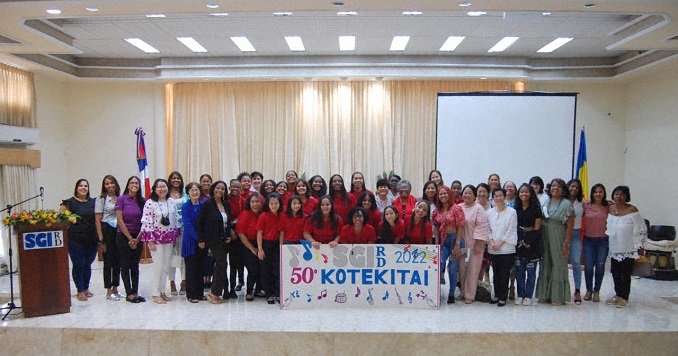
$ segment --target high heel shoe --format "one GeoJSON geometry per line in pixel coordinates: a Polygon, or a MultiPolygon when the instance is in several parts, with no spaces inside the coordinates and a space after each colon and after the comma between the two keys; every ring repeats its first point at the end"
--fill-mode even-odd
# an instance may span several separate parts
{"type": "Polygon", "coordinates": [[[185,295],[186,293],[186,281],[184,280],[182,280],[181,284],[180,282],[180,287],[179,294],[181,295],[185,295]]]}
{"type": "Polygon", "coordinates": [[[170,285],[171,295],[175,296],[178,295],[175,282],[174,281],[170,281],[170,285]]]}
{"type": "Polygon", "coordinates": [[[224,303],[224,300],[220,298],[220,297],[213,294],[210,289],[210,291],[208,291],[207,296],[211,304],[220,304],[224,303]]]}

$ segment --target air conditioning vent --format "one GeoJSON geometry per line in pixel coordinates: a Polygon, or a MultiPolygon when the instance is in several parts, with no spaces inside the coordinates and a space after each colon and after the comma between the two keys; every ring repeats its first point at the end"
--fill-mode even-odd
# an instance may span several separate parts
{"type": "Polygon", "coordinates": [[[39,130],[35,128],[31,128],[16,126],[4,125],[0,125],[0,145],[9,146],[26,146],[35,144],[39,142],[39,130]]]}

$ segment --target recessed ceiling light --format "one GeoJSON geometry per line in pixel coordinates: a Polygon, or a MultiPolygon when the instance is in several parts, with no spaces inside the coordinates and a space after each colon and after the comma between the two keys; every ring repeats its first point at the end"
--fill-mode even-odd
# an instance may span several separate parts
{"type": "Polygon", "coordinates": [[[546,16],[551,16],[551,13],[549,12],[543,12],[543,14],[541,15],[546,16]]]}
{"type": "Polygon", "coordinates": [[[392,51],[404,51],[409,41],[410,37],[411,36],[394,36],[391,46],[389,50],[392,51]]]}
{"type": "Polygon", "coordinates": [[[230,37],[231,39],[242,52],[255,52],[256,50],[246,37],[242,36],[237,36],[239,37],[230,37]]]}
{"type": "Polygon", "coordinates": [[[196,53],[203,53],[208,51],[193,38],[191,37],[178,37],[176,38],[192,51],[196,53]]]}
{"type": "Polygon", "coordinates": [[[480,77],[480,80],[485,80],[488,78],[484,77],[480,77]]]}
{"type": "Polygon", "coordinates": [[[96,7],[88,6],[90,7],[86,7],[86,10],[91,12],[95,12],[99,10],[97,7],[96,7]]]}
{"type": "Polygon", "coordinates": [[[56,15],[61,14],[61,10],[57,9],[49,9],[45,11],[49,14],[56,15]]]}
{"type": "Polygon", "coordinates": [[[402,15],[409,16],[418,16],[422,14],[422,12],[420,11],[406,11],[402,12],[402,15]]]}
{"type": "Polygon", "coordinates": [[[148,18],[163,18],[167,17],[163,14],[146,14],[148,15],[144,15],[148,18]]]}
{"type": "Polygon", "coordinates": [[[501,40],[491,48],[488,52],[501,52],[508,48],[510,46],[520,38],[518,37],[505,37],[501,40]]]}
{"type": "Polygon", "coordinates": [[[215,9],[219,7],[219,5],[217,4],[211,3],[213,4],[207,4],[206,7],[211,9],[215,9]]]}
{"type": "Polygon", "coordinates": [[[586,8],[592,8],[596,7],[596,4],[592,3],[587,4],[583,5],[586,8]]]}
{"type": "Polygon", "coordinates": [[[337,16],[356,16],[357,14],[357,12],[355,11],[339,11],[338,13],[337,11],[337,16]]]}
{"type": "Polygon", "coordinates": [[[466,7],[471,6],[471,2],[465,1],[463,2],[459,2],[459,4],[458,5],[462,7],[466,7]]]}
{"type": "Polygon", "coordinates": [[[560,47],[574,39],[572,38],[558,38],[536,51],[539,53],[548,53],[552,52],[560,47]]]}
{"type": "Polygon", "coordinates": [[[466,13],[468,14],[466,15],[474,17],[484,16],[488,13],[484,11],[470,11],[466,13]]]}
{"type": "Polygon", "coordinates": [[[344,3],[342,2],[338,2],[338,1],[336,2],[332,2],[332,5],[336,7],[339,7],[344,5],[344,3]]]}
{"type": "Polygon", "coordinates": [[[124,40],[126,41],[134,46],[147,53],[159,53],[159,51],[139,38],[128,38],[124,40]]]}
{"type": "Polygon", "coordinates": [[[340,51],[354,51],[355,49],[355,36],[339,36],[340,51]]]}
{"type": "Polygon", "coordinates": [[[282,12],[274,12],[273,15],[276,16],[292,16],[293,14],[292,12],[284,11],[282,12]]]}
{"type": "Polygon", "coordinates": [[[441,47],[439,51],[447,52],[454,51],[457,47],[465,38],[466,37],[460,36],[450,36],[441,47]]]}
{"type": "Polygon", "coordinates": [[[229,16],[229,14],[227,13],[211,13],[208,15],[215,17],[222,17],[229,16]]]}
{"type": "Polygon", "coordinates": [[[305,48],[302,41],[301,37],[297,36],[286,36],[285,39],[290,50],[296,52],[300,52],[305,51],[305,48]]]}

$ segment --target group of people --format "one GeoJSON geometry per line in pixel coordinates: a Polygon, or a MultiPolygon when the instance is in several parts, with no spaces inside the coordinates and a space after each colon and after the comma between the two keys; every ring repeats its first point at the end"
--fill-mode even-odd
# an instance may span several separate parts
{"type": "Polygon", "coordinates": [[[366,188],[365,177],[359,171],[352,174],[348,191],[341,175],[335,174],[327,182],[319,174],[306,180],[289,170],[284,181],[265,180],[260,172],[242,173],[227,183],[204,173],[197,182],[186,183],[179,172],[173,171],[167,179],[155,179],[148,201],[141,194],[141,181],[135,175],[128,179],[123,191],[113,175],[104,176],[99,196],[91,198],[88,180],[78,180],[72,197],[63,201],[61,207],[79,215],[81,220],[69,227],[69,254],[73,263],[72,277],[77,289],[77,300],[85,301],[92,296],[89,287],[92,264],[98,250],[104,254],[103,278],[108,300],[138,303],[147,301],[139,293],[139,263],[145,243],[153,258],[152,301],[162,305],[173,299],[166,294],[168,279],[171,296],[183,295],[193,304],[205,299],[214,304],[221,304],[245,288],[245,301],[263,296],[270,305],[280,301],[279,244],[300,244],[303,239],[317,248],[322,244],[401,244],[440,244],[441,284],[449,283],[447,303],[463,300],[467,305],[475,302],[479,284],[488,280],[490,265],[492,269],[494,295],[489,302],[503,307],[510,298],[517,305],[531,305],[535,297],[541,303],[563,305],[567,302],[599,301],[606,260],[609,253],[616,294],[606,302],[621,308],[628,306],[633,261],[640,256],[647,231],[644,221],[630,201],[629,187],[619,186],[612,191],[612,201],[608,201],[605,187],[600,183],[591,187],[590,200],[584,200],[581,181],[574,179],[567,182],[555,177],[546,186],[538,175],[519,186],[509,180],[502,185],[498,174],[490,175],[487,182],[476,186],[455,181],[445,186],[441,171],[432,170],[419,198],[412,195],[412,184],[396,175],[377,180],[375,193],[366,188]],[[583,251],[586,293],[580,294],[583,251]],[[571,295],[567,263],[572,264],[574,291],[571,295]],[[124,284],[125,296],[118,290],[120,278],[124,284]],[[177,269],[181,279],[177,289],[177,269]]]}

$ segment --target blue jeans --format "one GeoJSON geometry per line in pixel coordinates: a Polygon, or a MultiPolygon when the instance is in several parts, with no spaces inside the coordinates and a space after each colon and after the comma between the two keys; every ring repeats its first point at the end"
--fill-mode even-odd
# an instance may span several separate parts
{"type": "Polygon", "coordinates": [[[72,277],[78,293],[83,292],[89,289],[89,287],[91,276],[91,266],[97,254],[98,246],[97,244],[89,247],[83,246],[69,240],[68,247],[68,252],[72,262],[73,267],[72,270],[72,277]]]}
{"type": "Polygon", "coordinates": [[[570,243],[570,262],[572,266],[572,271],[574,282],[575,290],[580,290],[581,282],[581,276],[582,272],[581,265],[582,245],[581,240],[580,229],[574,229],[570,243]]]}
{"type": "MultiPolygon", "coordinates": [[[[460,261],[463,259],[450,259],[447,266],[449,286],[449,295],[454,297],[454,292],[457,286],[458,278],[457,278],[460,261]]],[[[441,262],[447,262],[448,258],[452,255],[454,248],[452,241],[456,240],[457,236],[456,232],[447,235],[444,242],[441,246],[441,262]]],[[[465,248],[465,242],[462,237],[460,248],[465,248]]],[[[441,263],[441,267],[445,265],[441,263]]],[[[443,272],[441,269],[441,277],[443,272]]]]}
{"type": "Polygon", "coordinates": [[[609,249],[609,237],[588,237],[584,236],[584,243],[585,267],[585,280],[587,291],[594,291],[599,292],[600,290],[605,272],[605,263],[609,249]],[[595,286],[594,288],[593,279],[595,274],[595,286]]]}
{"type": "Polygon", "coordinates": [[[534,261],[530,261],[522,259],[516,259],[515,263],[516,275],[517,293],[517,297],[522,298],[533,298],[536,281],[536,274],[537,266],[538,262],[534,261]]]}

